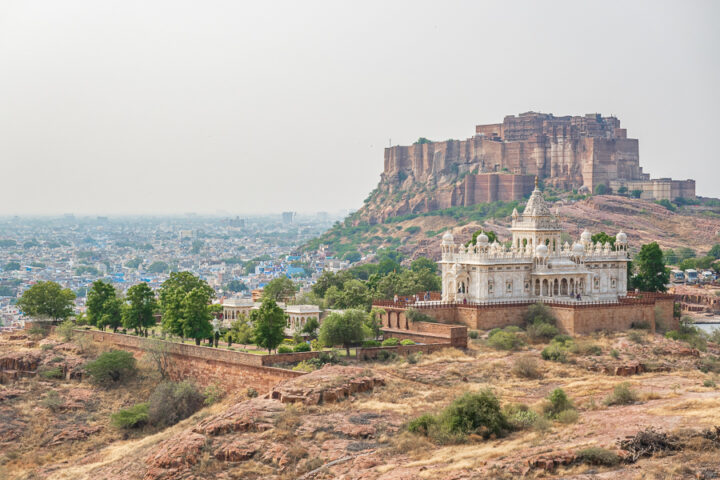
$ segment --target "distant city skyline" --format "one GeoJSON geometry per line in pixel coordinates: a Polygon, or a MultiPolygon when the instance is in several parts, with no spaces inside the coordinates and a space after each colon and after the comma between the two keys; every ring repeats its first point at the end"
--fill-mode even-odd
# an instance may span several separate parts
{"type": "Polygon", "coordinates": [[[710,1],[558,2],[329,2],[115,2],[7,2],[0,4],[0,158],[3,183],[0,192],[0,215],[181,215],[187,212],[215,215],[277,214],[290,210],[304,214],[358,209],[380,178],[385,146],[410,144],[419,137],[440,140],[473,136],[472,125],[501,122],[504,116],[534,111],[563,115],[598,113],[617,116],[631,138],[639,138],[641,166],[654,177],[695,178],[698,195],[720,197],[720,164],[714,142],[720,127],[720,57],[719,4],[710,1]]]}

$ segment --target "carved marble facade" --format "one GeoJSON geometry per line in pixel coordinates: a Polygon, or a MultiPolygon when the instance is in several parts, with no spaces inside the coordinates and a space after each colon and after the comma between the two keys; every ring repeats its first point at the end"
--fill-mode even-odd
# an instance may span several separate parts
{"type": "Polygon", "coordinates": [[[624,232],[617,233],[615,245],[592,243],[592,234],[585,229],[578,242],[561,244],[562,228],[553,216],[537,184],[521,216],[515,209],[512,216],[512,241],[509,247],[488,240],[484,233],[478,236],[476,245],[455,244],[453,236],[449,231],[442,238],[442,258],[440,263],[442,278],[442,300],[446,302],[493,303],[520,301],[557,301],[580,302],[615,301],[627,294],[627,236],[624,232]]]}

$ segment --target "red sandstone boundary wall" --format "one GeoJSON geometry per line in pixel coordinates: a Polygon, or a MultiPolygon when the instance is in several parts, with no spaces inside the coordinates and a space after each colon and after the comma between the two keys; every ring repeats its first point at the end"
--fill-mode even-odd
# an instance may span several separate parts
{"type": "MultiPolygon", "coordinates": [[[[627,330],[635,323],[647,323],[654,332],[657,320],[665,330],[678,328],[678,319],[673,316],[674,296],[667,294],[642,292],[638,294],[631,293],[617,303],[575,304],[544,303],[551,309],[558,320],[558,327],[563,333],[575,335],[586,334],[600,330],[627,330]]],[[[387,311],[390,318],[383,316],[383,324],[388,325],[388,320],[394,329],[399,321],[402,330],[405,315],[404,311],[408,308],[414,308],[433,317],[440,322],[466,325],[468,328],[484,330],[522,324],[522,317],[526,309],[535,302],[479,305],[452,303],[426,306],[422,305],[415,306],[382,301],[374,303],[387,311]]]]}
{"type": "MultiPolygon", "coordinates": [[[[112,345],[130,351],[137,358],[142,357],[152,341],[160,341],[166,345],[173,360],[169,375],[173,380],[194,379],[199,385],[206,386],[217,383],[227,390],[242,390],[252,387],[260,393],[266,393],[280,381],[302,375],[305,373],[264,366],[264,362],[280,363],[298,361],[287,357],[301,354],[255,355],[201,346],[183,344],[128,335],[90,330],[76,330],[79,332],[90,335],[95,342],[112,345]],[[272,359],[267,357],[284,357],[272,359]]],[[[318,352],[301,352],[305,354],[318,352]]]]}

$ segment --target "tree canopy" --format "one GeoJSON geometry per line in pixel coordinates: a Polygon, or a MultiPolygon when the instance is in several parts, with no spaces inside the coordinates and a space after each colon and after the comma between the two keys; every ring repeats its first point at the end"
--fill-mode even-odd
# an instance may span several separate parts
{"type": "Polygon", "coordinates": [[[210,323],[211,315],[209,311],[210,300],[215,296],[214,290],[203,280],[188,272],[175,272],[170,274],[169,278],[165,281],[160,289],[160,304],[163,316],[162,321],[163,329],[168,332],[179,336],[194,338],[198,346],[201,339],[209,337],[212,333],[212,327],[210,323]]]}
{"type": "Polygon", "coordinates": [[[342,345],[346,350],[348,357],[350,354],[349,350],[351,345],[362,342],[366,336],[366,326],[368,314],[365,311],[357,309],[350,309],[342,313],[331,313],[322,323],[319,336],[320,342],[326,346],[342,345]]]}
{"type": "Polygon", "coordinates": [[[492,231],[477,230],[473,233],[472,238],[465,246],[472,245],[477,245],[477,238],[480,234],[484,233],[488,238],[489,243],[492,243],[498,240],[496,233],[492,231]]]}
{"type": "Polygon", "coordinates": [[[265,348],[270,352],[278,346],[284,338],[284,331],[286,324],[286,316],[283,311],[272,298],[264,298],[259,309],[251,311],[250,318],[254,328],[253,332],[255,341],[258,346],[265,348]]]}
{"type": "Polygon", "coordinates": [[[72,315],[72,306],[76,295],[69,289],[64,289],[56,282],[48,281],[37,283],[24,292],[22,296],[17,303],[18,308],[26,315],[51,318],[54,322],[65,319],[72,315]]]}
{"type": "Polygon", "coordinates": [[[616,238],[607,234],[603,231],[600,232],[595,234],[591,238],[592,242],[604,244],[607,243],[614,247],[616,238]]]}
{"type": "Polygon", "coordinates": [[[296,285],[288,278],[284,276],[280,276],[267,283],[263,288],[263,297],[271,299],[277,302],[294,296],[297,290],[296,285]]]}
{"type": "Polygon", "coordinates": [[[118,298],[115,289],[111,284],[98,280],[92,284],[87,296],[87,313],[90,324],[94,325],[104,330],[106,326],[116,330],[122,323],[122,300],[118,298]]]}
{"type": "Polygon", "coordinates": [[[123,326],[126,328],[133,328],[137,331],[145,330],[147,333],[147,328],[153,326],[155,323],[154,313],[157,308],[157,302],[154,293],[146,283],[142,282],[129,288],[126,297],[128,303],[123,310],[123,326]]]}
{"type": "Polygon", "coordinates": [[[669,279],[669,272],[665,265],[663,253],[656,242],[643,245],[640,251],[633,262],[636,273],[632,278],[632,287],[642,291],[655,292],[665,292],[669,279]]]}

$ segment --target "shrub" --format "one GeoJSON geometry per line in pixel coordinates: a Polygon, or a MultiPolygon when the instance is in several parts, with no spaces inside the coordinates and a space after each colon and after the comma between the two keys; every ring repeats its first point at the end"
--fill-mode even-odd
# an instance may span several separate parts
{"type": "Polygon", "coordinates": [[[305,361],[301,361],[291,369],[294,371],[311,372],[315,370],[315,367],[310,363],[305,361]]]}
{"type": "Polygon", "coordinates": [[[127,409],[121,410],[111,415],[111,421],[114,426],[127,429],[140,427],[148,422],[148,413],[149,403],[139,403],[127,409]]]}
{"type": "Polygon", "coordinates": [[[280,354],[291,353],[293,352],[293,348],[289,346],[285,345],[280,345],[277,349],[277,353],[280,354]]]}
{"type": "Polygon", "coordinates": [[[534,430],[540,433],[544,433],[548,431],[552,427],[552,423],[548,419],[543,416],[538,415],[532,426],[534,430]]]}
{"type": "Polygon", "coordinates": [[[112,350],[102,353],[96,360],[86,363],[85,369],[94,382],[105,386],[120,382],[129,377],[135,374],[137,370],[135,358],[128,352],[120,350],[112,350]]]}
{"type": "Polygon", "coordinates": [[[618,359],[620,354],[619,355],[619,351],[613,348],[610,352],[610,356],[616,359],[618,359]]]}
{"type": "Polygon", "coordinates": [[[468,331],[468,337],[472,339],[477,339],[479,335],[478,331],[476,330],[472,330],[468,331]]]}
{"type": "Polygon", "coordinates": [[[409,364],[417,364],[418,362],[422,357],[422,352],[414,352],[416,353],[412,353],[407,356],[407,360],[409,364]]]}
{"type": "Polygon", "coordinates": [[[403,339],[402,341],[401,339],[400,345],[408,346],[417,344],[412,340],[408,339],[403,339]]]}
{"type": "Polygon", "coordinates": [[[534,379],[541,378],[542,374],[539,369],[538,361],[533,356],[525,355],[515,359],[512,370],[515,375],[526,378],[534,379]]]}
{"type": "Polygon", "coordinates": [[[226,391],[216,384],[212,384],[205,388],[203,395],[205,397],[204,401],[204,405],[211,405],[221,400],[225,395],[226,391]]]}
{"type": "Polygon", "coordinates": [[[554,326],[556,324],[556,320],[550,309],[545,305],[541,303],[537,303],[530,306],[523,315],[523,321],[525,326],[529,326],[536,323],[546,323],[554,326]]]}
{"type": "Polygon", "coordinates": [[[646,343],[645,335],[643,333],[636,331],[630,331],[628,335],[629,340],[633,342],[638,344],[642,344],[646,343]]]}
{"type": "Polygon", "coordinates": [[[531,428],[535,423],[537,421],[538,415],[535,411],[529,409],[528,405],[522,404],[508,404],[503,408],[503,412],[512,428],[516,430],[521,430],[531,428]]]}
{"type": "Polygon", "coordinates": [[[517,333],[522,332],[522,329],[519,327],[515,325],[508,325],[510,326],[506,326],[503,330],[507,332],[513,333],[517,333]]]}
{"type": "Polygon", "coordinates": [[[577,458],[580,462],[592,465],[607,466],[612,466],[617,465],[620,461],[620,457],[613,451],[597,447],[590,447],[577,452],[577,458]]]}
{"type": "Polygon", "coordinates": [[[53,344],[44,344],[40,346],[42,351],[47,351],[55,349],[53,344]]]}
{"type": "Polygon", "coordinates": [[[367,340],[362,343],[362,347],[369,348],[377,347],[381,346],[381,342],[380,342],[376,340],[367,340]]]}
{"type": "Polygon", "coordinates": [[[68,341],[72,340],[74,334],[73,330],[76,326],[72,320],[66,320],[56,327],[55,331],[63,340],[68,341]]]}
{"type": "Polygon", "coordinates": [[[521,340],[516,334],[510,332],[502,331],[498,331],[488,338],[488,345],[494,348],[502,350],[512,350],[523,344],[521,340]]]}
{"type": "Polygon", "coordinates": [[[250,398],[254,398],[258,396],[258,393],[254,388],[250,387],[246,390],[246,395],[250,398]]]}
{"type": "Polygon", "coordinates": [[[48,333],[48,329],[43,326],[35,324],[28,331],[29,336],[34,339],[37,340],[41,338],[44,338],[48,333]]]}
{"type": "Polygon", "coordinates": [[[390,338],[384,339],[382,342],[382,346],[395,346],[399,345],[400,341],[396,338],[392,337],[390,338]]]}
{"type": "Polygon", "coordinates": [[[541,351],[541,355],[544,360],[555,361],[553,362],[565,363],[567,360],[567,351],[569,350],[562,345],[557,343],[552,343],[541,351]]]}
{"type": "Polygon", "coordinates": [[[576,409],[569,409],[560,412],[557,416],[558,421],[564,424],[569,424],[577,422],[579,415],[576,409]]]}
{"type": "Polygon", "coordinates": [[[703,386],[706,387],[710,388],[714,388],[717,386],[715,381],[710,379],[706,379],[705,381],[704,379],[703,386]]]}
{"type": "Polygon", "coordinates": [[[58,392],[54,390],[51,390],[46,393],[45,397],[40,401],[41,405],[50,410],[54,412],[58,411],[64,404],[64,403],[58,392]]]}
{"type": "Polygon", "coordinates": [[[293,349],[294,352],[307,352],[311,351],[311,348],[309,344],[302,342],[304,343],[299,343],[294,346],[293,349]]]}
{"type": "Polygon", "coordinates": [[[558,335],[559,331],[555,326],[548,323],[541,321],[537,320],[531,324],[527,326],[526,331],[529,339],[534,342],[544,340],[548,340],[558,335]]]}
{"type": "Polygon", "coordinates": [[[47,368],[42,369],[38,372],[43,378],[50,379],[61,379],[64,377],[62,368],[58,366],[47,368]]]}
{"type": "Polygon", "coordinates": [[[716,357],[708,355],[700,360],[698,365],[698,369],[704,373],[720,373],[720,357],[716,357]]]}
{"type": "Polygon", "coordinates": [[[159,384],[150,396],[149,401],[148,419],[151,424],[163,427],[170,426],[190,416],[203,406],[205,399],[203,395],[198,390],[194,383],[187,381],[180,382],[163,382],[159,384]]]}
{"type": "Polygon", "coordinates": [[[557,388],[551,392],[546,399],[546,402],[543,406],[543,411],[546,416],[550,418],[557,418],[560,413],[566,410],[572,410],[574,407],[572,402],[561,388],[557,388]]]}
{"type": "Polygon", "coordinates": [[[650,323],[646,321],[642,321],[638,322],[632,322],[631,325],[631,329],[648,330],[650,330],[650,323]]]}
{"type": "Polygon", "coordinates": [[[395,353],[384,350],[380,350],[377,355],[377,359],[380,361],[386,361],[395,359],[397,357],[395,353]]]}
{"type": "Polygon", "coordinates": [[[605,398],[604,404],[608,406],[615,405],[626,405],[634,403],[637,399],[637,393],[629,387],[628,383],[624,382],[615,386],[612,394],[605,398]]]}
{"type": "Polygon", "coordinates": [[[600,346],[596,344],[589,342],[578,342],[573,344],[571,348],[572,352],[579,355],[590,356],[597,356],[602,354],[602,350],[600,346]]]}
{"type": "Polygon", "coordinates": [[[439,444],[463,442],[470,433],[486,438],[502,436],[512,427],[500,409],[499,402],[493,393],[487,389],[478,393],[467,393],[453,401],[447,408],[437,415],[426,414],[410,422],[408,429],[412,432],[423,434],[439,444]]]}

